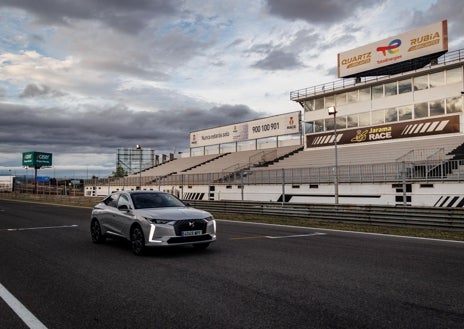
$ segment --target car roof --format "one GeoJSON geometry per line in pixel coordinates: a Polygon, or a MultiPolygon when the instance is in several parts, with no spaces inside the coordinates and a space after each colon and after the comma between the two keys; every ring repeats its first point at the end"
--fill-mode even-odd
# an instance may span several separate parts
{"type": "Polygon", "coordinates": [[[129,191],[118,191],[117,193],[137,194],[168,194],[165,192],[159,191],[155,191],[137,190],[131,190],[129,191]]]}

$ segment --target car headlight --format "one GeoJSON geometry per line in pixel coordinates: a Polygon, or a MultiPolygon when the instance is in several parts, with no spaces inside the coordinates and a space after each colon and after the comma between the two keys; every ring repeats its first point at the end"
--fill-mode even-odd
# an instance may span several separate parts
{"type": "Polygon", "coordinates": [[[212,216],[210,216],[203,219],[208,222],[215,220],[214,219],[214,217],[212,216]]]}
{"type": "Polygon", "coordinates": [[[162,219],[158,219],[154,218],[144,217],[145,219],[151,223],[158,224],[169,224],[173,222],[172,220],[162,219]]]}

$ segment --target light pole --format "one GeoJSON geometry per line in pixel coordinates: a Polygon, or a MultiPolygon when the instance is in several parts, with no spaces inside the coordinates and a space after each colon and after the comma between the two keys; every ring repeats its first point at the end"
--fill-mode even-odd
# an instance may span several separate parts
{"type": "Polygon", "coordinates": [[[137,151],[138,149],[139,151],[139,183],[138,185],[140,186],[137,188],[141,190],[142,172],[142,146],[138,144],[136,146],[137,151]]]}
{"type": "Polygon", "coordinates": [[[336,206],[339,202],[338,181],[338,161],[337,140],[337,131],[336,114],[337,112],[335,106],[332,106],[328,108],[328,113],[329,115],[333,115],[334,121],[334,140],[335,160],[335,166],[334,171],[335,169],[334,178],[334,188],[335,202],[336,206]]]}

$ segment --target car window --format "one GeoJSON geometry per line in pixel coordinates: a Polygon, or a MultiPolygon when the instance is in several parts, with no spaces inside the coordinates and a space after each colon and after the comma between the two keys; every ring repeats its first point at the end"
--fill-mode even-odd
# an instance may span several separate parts
{"type": "Polygon", "coordinates": [[[130,208],[130,204],[129,200],[127,196],[123,194],[121,194],[118,200],[117,205],[118,209],[120,206],[124,206],[124,205],[128,207],[129,208],[130,208]]]}
{"type": "Polygon", "coordinates": [[[178,199],[171,194],[163,193],[132,193],[131,196],[135,209],[151,208],[172,207],[184,207],[185,205],[178,199]]]}
{"type": "Polygon", "coordinates": [[[104,202],[107,206],[116,207],[117,205],[117,194],[111,194],[111,195],[107,197],[107,198],[103,200],[103,204],[104,202]]]}

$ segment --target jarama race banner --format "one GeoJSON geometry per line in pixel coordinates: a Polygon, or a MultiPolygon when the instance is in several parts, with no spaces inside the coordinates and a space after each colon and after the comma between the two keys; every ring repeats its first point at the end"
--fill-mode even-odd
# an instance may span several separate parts
{"type": "MultiPolygon", "coordinates": [[[[369,142],[388,140],[403,138],[452,133],[456,133],[460,131],[459,120],[459,114],[451,116],[404,122],[362,128],[337,130],[337,144],[357,144],[369,142]]],[[[306,135],[306,147],[309,148],[327,146],[334,144],[335,136],[334,132],[325,132],[325,133],[306,135]]]]}

